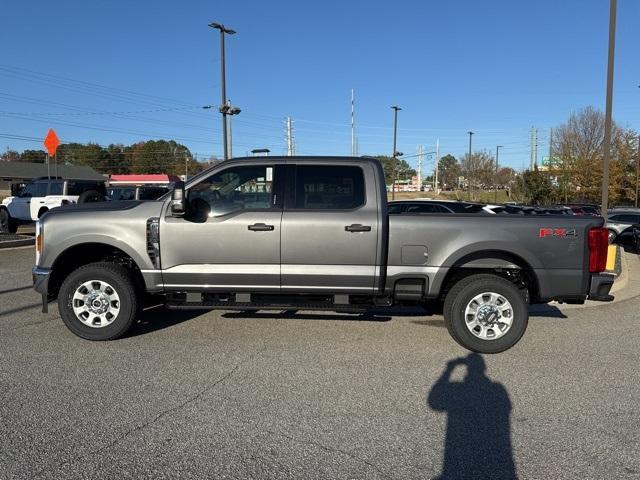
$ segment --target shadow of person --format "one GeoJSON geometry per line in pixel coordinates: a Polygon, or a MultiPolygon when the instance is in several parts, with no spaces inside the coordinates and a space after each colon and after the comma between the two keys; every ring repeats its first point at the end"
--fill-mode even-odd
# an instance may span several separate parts
{"type": "Polygon", "coordinates": [[[428,397],[428,404],[433,410],[447,412],[447,425],[442,472],[438,478],[442,480],[461,479],[516,479],[517,475],[512,452],[510,425],[511,402],[504,386],[488,378],[485,373],[486,367],[483,357],[475,352],[465,357],[461,357],[448,362],[441,376],[432,387],[428,397]],[[466,376],[462,382],[452,381],[451,376],[456,367],[462,365],[466,366],[466,376]]]}

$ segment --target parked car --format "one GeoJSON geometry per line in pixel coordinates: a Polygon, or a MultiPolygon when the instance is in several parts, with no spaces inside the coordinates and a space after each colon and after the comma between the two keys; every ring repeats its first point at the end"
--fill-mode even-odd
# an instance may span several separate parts
{"type": "Polygon", "coordinates": [[[378,160],[367,158],[285,157],[250,157],[224,161],[183,183],[177,183],[170,195],[149,202],[106,202],[55,209],[37,221],[34,287],[42,296],[44,312],[50,300],[57,299],[61,319],[74,334],[89,340],[109,340],[123,336],[136,319],[146,293],[154,294],[170,308],[242,310],[299,309],[359,312],[401,304],[444,304],[444,320],[455,341],[475,352],[494,353],[506,350],[519,341],[528,323],[528,304],[555,300],[580,304],[587,298],[608,302],[614,277],[605,273],[608,244],[602,218],[573,216],[521,217],[462,215],[389,215],[382,168],[378,160]]]}
{"type": "Polygon", "coordinates": [[[570,204],[557,205],[560,207],[568,208],[572,210],[573,214],[578,215],[587,215],[596,216],[600,215],[598,205],[594,204],[580,203],[568,203],[570,204]]]}
{"type": "Polygon", "coordinates": [[[15,233],[19,225],[35,221],[54,208],[69,204],[95,202],[105,200],[106,191],[104,182],[96,181],[44,177],[35,179],[26,185],[19,191],[19,195],[5,198],[0,206],[0,233],[15,233]]]}
{"type": "MultiPolygon", "coordinates": [[[[468,202],[443,200],[419,199],[414,199],[410,200],[401,200],[390,202],[388,208],[389,214],[399,214],[410,213],[414,214],[423,213],[476,213],[483,212],[484,204],[480,204],[468,202]]],[[[494,213],[488,212],[484,211],[484,213],[494,213]]]]}
{"type": "Polygon", "coordinates": [[[607,228],[608,232],[609,243],[612,243],[622,235],[632,234],[632,225],[640,223],[640,209],[630,208],[626,208],[624,209],[613,209],[608,211],[608,220],[605,226],[607,228]]]}
{"type": "Polygon", "coordinates": [[[128,186],[122,185],[110,186],[107,189],[107,196],[109,200],[155,200],[168,192],[171,186],[167,185],[132,185],[128,186]]]}

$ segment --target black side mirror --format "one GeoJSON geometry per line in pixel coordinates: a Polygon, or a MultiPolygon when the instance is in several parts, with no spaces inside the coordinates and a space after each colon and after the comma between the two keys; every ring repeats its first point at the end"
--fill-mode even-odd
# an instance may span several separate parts
{"type": "Polygon", "coordinates": [[[185,188],[184,183],[185,182],[179,181],[174,183],[174,188],[172,192],[170,207],[171,214],[174,216],[184,216],[186,209],[185,188]]]}

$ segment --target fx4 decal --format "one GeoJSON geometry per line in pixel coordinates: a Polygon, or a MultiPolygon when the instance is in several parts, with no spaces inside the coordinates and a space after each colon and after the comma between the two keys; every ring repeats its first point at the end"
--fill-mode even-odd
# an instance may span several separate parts
{"type": "Polygon", "coordinates": [[[539,233],[539,238],[552,237],[577,237],[576,229],[554,228],[540,228],[539,233]]]}

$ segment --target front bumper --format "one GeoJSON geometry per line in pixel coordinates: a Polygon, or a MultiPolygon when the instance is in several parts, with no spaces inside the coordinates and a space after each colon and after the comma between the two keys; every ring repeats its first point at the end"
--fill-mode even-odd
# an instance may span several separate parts
{"type": "Polygon", "coordinates": [[[48,286],[51,273],[51,269],[42,268],[35,266],[32,270],[32,276],[34,288],[35,291],[41,294],[42,298],[42,312],[47,314],[48,308],[48,286]]]}
{"type": "Polygon", "coordinates": [[[603,273],[591,275],[590,288],[588,297],[590,300],[601,301],[611,301],[615,298],[609,293],[613,285],[615,277],[613,274],[603,273]]]}

